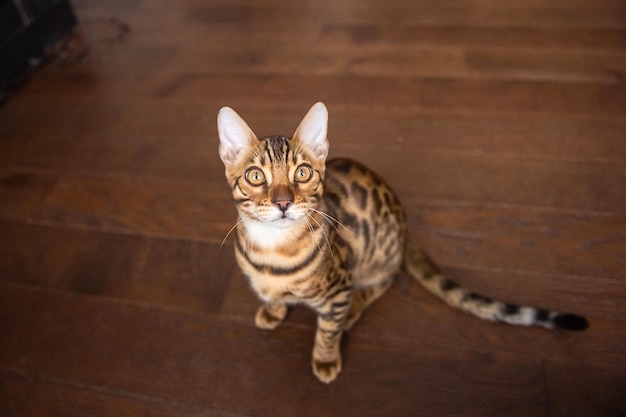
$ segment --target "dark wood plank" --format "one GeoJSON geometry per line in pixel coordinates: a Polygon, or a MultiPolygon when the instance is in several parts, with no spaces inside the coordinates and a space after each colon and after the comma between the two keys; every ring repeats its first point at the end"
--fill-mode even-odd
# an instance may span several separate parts
{"type": "Polygon", "coordinates": [[[9,218],[23,221],[27,221],[37,209],[39,205],[45,198],[54,185],[58,178],[53,175],[42,175],[40,174],[8,170],[4,172],[0,171],[0,218],[9,218]]]}
{"type": "MultiPolygon", "coordinates": [[[[352,152],[360,147],[392,148],[426,153],[445,152],[461,154],[470,153],[477,155],[496,157],[514,157],[520,159],[534,159],[609,162],[623,162],[626,156],[622,141],[626,125],[626,121],[601,119],[579,119],[552,117],[530,117],[526,115],[497,116],[479,115],[391,115],[383,120],[376,119],[376,110],[357,111],[339,107],[330,113],[330,133],[331,149],[341,145],[341,153],[352,152]]],[[[274,123],[283,126],[285,131],[290,131],[288,123],[276,117],[274,123]]],[[[271,126],[271,121],[266,116],[258,122],[262,126],[271,126]]],[[[251,114],[253,118],[257,117],[258,110],[251,114]]],[[[256,120],[251,120],[251,126],[255,126],[256,120]]],[[[291,124],[297,124],[295,117],[291,124]]]]}
{"type": "MultiPolygon", "coordinates": [[[[489,78],[511,80],[545,80],[618,84],[623,77],[626,60],[621,50],[610,47],[620,35],[610,30],[606,43],[596,41],[594,33],[568,37],[570,44],[557,49],[546,46],[562,43],[559,37],[550,43],[550,33],[545,31],[527,41],[515,39],[503,46],[508,37],[494,29],[490,40],[502,39],[499,47],[482,46],[485,42],[468,43],[447,39],[444,34],[427,35],[423,43],[410,42],[423,34],[408,35],[398,42],[387,38],[385,27],[356,27],[349,39],[327,36],[325,27],[308,32],[258,30],[252,38],[248,33],[233,34],[229,27],[217,30],[213,25],[186,32],[176,31],[177,37],[158,37],[159,47],[155,47],[154,28],[133,27],[132,43],[121,46],[119,53],[91,63],[97,64],[101,71],[115,74],[142,71],[135,63],[139,58],[148,66],[167,66],[170,71],[205,74],[229,74],[234,67],[242,74],[290,75],[294,73],[311,76],[353,76],[417,78],[421,77],[444,78],[489,78]],[[543,49],[523,47],[541,36],[546,40],[543,49]],[[574,41],[582,36],[581,44],[597,48],[581,50],[574,41]],[[210,38],[213,42],[197,44],[198,38],[210,38]]],[[[93,37],[98,29],[87,25],[85,29],[93,37]]],[[[455,31],[463,40],[464,31],[455,31]]]]}
{"type": "Polygon", "coordinates": [[[352,149],[350,153],[335,149],[332,154],[346,154],[365,163],[383,175],[396,191],[402,201],[411,206],[411,199],[478,201],[484,201],[545,208],[555,208],[618,213],[624,213],[624,194],[622,190],[626,188],[626,167],[619,164],[608,167],[603,164],[546,161],[514,158],[493,158],[489,155],[464,155],[444,153],[427,153],[406,151],[401,147],[395,151],[381,149],[375,154],[366,149],[352,149]],[[406,166],[411,166],[411,175],[406,175],[406,166]]]}
{"type": "Polygon", "coordinates": [[[239,49],[236,54],[222,48],[216,49],[209,44],[200,46],[199,51],[195,48],[183,48],[176,66],[182,70],[214,74],[227,73],[227,68],[237,67],[246,61],[250,63],[249,72],[244,70],[244,74],[290,75],[295,73],[311,76],[333,75],[347,77],[361,76],[368,77],[434,78],[523,80],[540,81],[552,80],[560,82],[594,82],[612,84],[619,84],[624,75],[626,60],[621,50],[584,52],[569,49],[557,50],[516,50],[512,44],[510,49],[486,49],[467,47],[420,45],[399,43],[369,44],[339,44],[332,41],[304,39],[298,42],[279,44],[273,48],[263,49],[271,40],[260,39],[250,42],[248,37],[244,40],[230,39],[232,46],[246,44],[243,50],[239,49]],[[207,62],[206,57],[210,55],[213,59],[207,62]]]}
{"type": "Polygon", "coordinates": [[[75,73],[64,74],[42,73],[22,91],[24,99],[41,99],[70,100],[78,98],[159,98],[177,100],[184,99],[212,103],[216,108],[220,106],[268,108],[274,103],[291,102],[304,109],[317,101],[325,101],[331,106],[340,105],[361,106],[379,110],[381,117],[391,112],[403,114],[421,112],[452,114],[515,114],[522,112],[534,115],[569,115],[573,117],[593,115],[619,118],[625,111],[624,97],[625,89],[622,84],[566,83],[447,79],[407,79],[392,77],[345,77],[250,75],[208,75],[192,72],[150,76],[142,75],[110,74],[96,86],[88,73],[75,73]],[[255,92],[242,97],[241,91],[255,92]]]}
{"type": "Polygon", "coordinates": [[[626,411],[626,395],[623,388],[626,384],[626,365],[622,362],[616,363],[590,359],[573,362],[566,360],[547,360],[542,364],[546,374],[546,382],[547,388],[550,393],[550,403],[551,415],[557,417],[581,417],[585,416],[612,417],[622,416],[626,411]]]}
{"type": "Polygon", "coordinates": [[[571,275],[573,280],[577,276],[595,277],[609,281],[621,282],[623,277],[623,267],[625,259],[626,219],[621,216],[609,216],[535,210],[525,210],[502,207],[480,207],[469,205],[444,204],[432,206],[411,206],[407,207],[412,234],[419,243],[430,250],[434,258],[448,266],[471,267],[487,266],[502,270],[509,269],[539,273],[556,273],[571,275]]]}
{"type": "Polygon", "coordinates": [[[204,416],[227,417],[245,417],[245,415],[228,413],[206,407],[198,407],[167,400],[162,398],[154,398],[117,391],[108,387],[89,386],[79,381],[60,380],[50,376],[15,373],[11,371],[0,370],[0,398],[3,404],[0,408],[0,414],[9,416],[85,417],[86,415],[96,417],[125,416],[166,417],[197,417],[204,416]]]}
{"type": "MultiPolygon", "coordinates": [[[[560,48],[577,51],[596,50],[621,50],[624,45],[624,32],[620,29],[578,29],[535,27],[528,25],[524,27],[464,26],[432,25],[385,25],[369,22],[369,24],[357,25],[324,25],[322,33],[324,40],[334,43],[371,44],[387,45],[392,44],[440,46],[451,46],[482,49],[495,48],[506,49],[510,48],[542,51],[560,48]]],[[[293,28],[279,28],[265,33],[260,31],[262,35],[269,36],[278,31],[278,37],[283,36],[281,30],[297,34],[293,28]]]]}
{"type": "MultiPolygon", "coordinates": [[[[178,13],[170,13],[164,21],[179,27],[181,23],[224,24],[243,26],[248,28],[282,26],[289,21],[295,28],[319,25],[320,17],[326,24],[362,24],[374,21],[380,24],[404,26],[421,25],[499,27],[515,27],[598,28],[621,28],[624,22],[620,19],[624,4],[614,0],[609,0],[591,4],[587,1],[573,2],[552,2],[548,5],[540,1],[526,1],[513,7],[496,1],[475,1],[459,3],[453,0],[434,3],[426,1],[411,2],[406,0],[383,3],[369,1],[356,4],[324,0],[304,8],[297,5],[274,1],[251,2],[243,1],[206,3],[199,0],[185,2],[187,6],[178,13]]],[[[143,13],[162,13],[164,3],[156,1],[142,7],[136,7],[133,1],[130,6],[114,6],[110,8],[90,5],[84,9],[110,13],[115,10],[138,17],[143,13]]]]}
{"type": "Polygon", "coordinates": [[[142,177],[98,178],[75,177],[62,180],[48,196],[32,220],[36,222],[107,231],[112,231],[163,237],[184,238],[221,243],[228,231],[235,223],[236,215],[232,207],[230,192],[225,184],[213,183],[169,181],[142,177]]]}
{"type": "Polygon", "coordinates": [[[112,298],[124,299],[174,309],[202,312],[218,312],[228,287],[235,265],[232,248],[220,249],[219,245],[191,241],[158,239],[81,230],[63,229],[52,227],[27,225],[6,221],[0,221],[0,279],[32,284],[40,287],[80,294],[89,294],[112,298]]]}
{"type": "Polygon", "coordinates": [[[561,4],[545,16],[553,25],[537,24],[547,7],[521,5],[512,10],[497,4],[454,4],[433,8],[426,4],[386,4],[381,8],[371,3],[347,12],[342,5],[326,4],[309,9],[265,2],[253,5],[188,3],[177,13],[157,21],[144,18],[146,12],[155,14],[160,6],[156,1],[152,9],[120,10],[133,31],[122,47],[110,49],[111,43],[117,43],[115,36],[117,20],[104,19],[101,12],[85,10],[84,28],[89,48],[108,52],[107,59],[91,58],[100,71],[114,74],[144,72],[145,66],[162,68],[186,74],[232,74],[234,70],[248,74],[294,74],[347,76],[456,77],[487,77],[511,79],[570,81],[593,81],[619,84],[624,72],[623,47],[624,34],[603,20],[612,16],[604,14],[611,10],[618,15],[623,9],[609,5],[588,9],[561,4]],[[425,23],[419,19],[431,13],[443,14],[433,22],[425,23]],[[348,30],[348,36],[335,36],[337,27],[348,30]],[[462,22],[441,20],[452,16],[463,17],[462,22]],[[585,25],[576,24],[584,9],[585,25]],[[291,25],[271,23],[282,19],[290,20],[291,25]],[[310,18],[326,12],[325,20],[310,18]],[[245,26],[246,31],[232,31],[233,27],[245,26]],[[517,20],[506,22],[518,12],[517,20]],[[376,17],[376,24],[371,23],[372,12],[376,17]],[[135,65],[138,59],[146,66],[135,65]],[[483,20],[489,13],[489,24],[483,20]],[[597,12],[598,23],[592,23],[597,12]],[[411,15],[410,23],[403,19],[411,15]]]}
{"type": "Polygon", "coordinates": [[[181,313],[34,289],[7,283],[2,285],[0,366],[21,372],[41,374],[65,381],[80,381],[84,386],[122,392],[131,397],[162,398],[166,403],[174,397],[180,403],[194,407],[208,407],[240,414],[286,416],[316,416],[332,410],[342,410],[342,415],[405,415],[419,410],[425,415],[455,414],[459,415],[498,414],[507,410],[512,415],[548,415],[542,372],[535,359],[454,348],[422,351],[416,344],[413,352],[392,340],[373,343],[369,340],[350,337],[346,340],[345,371],[331,389],[315,380],[309,368],[312,329],[287,328],[270,333],[232,322],[216,321],[204,315],[181,313]],[[354,391],[353,386],[358,380],[362,388],[354,391]],[[447,400],[451,394],[455,397],[454,403],[447,400]]]}
{"type": "Polygon", "coordinates": [[[169,177],[198,180],[210,178],[211,162],[208,155],[216,153],[217,145],[215,135],[215,115],[208,116],[203,108],[197,105],[163,106],[158,103],[146,104],[96,101],[63,105],[59,111],[51,111],[52,103],[36,107],[30,102],[20,102],[14,99],[6,112],[0,112],[0,134],[5,135],[6,143],[0,142],[0,162],[4,157],[10,166],[19,166],[32,171],[58,171],[83,173],[97,171],[113,171],[118,174],[135,175],[140,174],[158,177],[169,177]],[[190,127],[181,130],[181,123],[190,127]],[[164,118],[163,114],[173,115],[164,118]]]}

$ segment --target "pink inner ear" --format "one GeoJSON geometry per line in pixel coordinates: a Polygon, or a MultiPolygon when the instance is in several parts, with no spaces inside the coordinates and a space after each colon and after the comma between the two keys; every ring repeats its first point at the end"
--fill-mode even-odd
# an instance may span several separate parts
{"type": "Polygon", "coordinates": [[[218,134],[220,142],[219,151],[222,161],[226,164],[231,164],[235,162],[244,149],[250,146],[251,142],[256,139],[255,135],[246,123],[235,111],[228,107],[224,107],[219,111],[217,120],[218,122],[218,134]]]}
{"type": "Polygon", "coordinates": [[[318,102],[309,110],[296,130],[294,137],[297,137],[303,145],[307,147],[320,159],[325,159],[328,153],[327,129],[328,119],[328,113],[326,107],[323,103],[318,102]]]}

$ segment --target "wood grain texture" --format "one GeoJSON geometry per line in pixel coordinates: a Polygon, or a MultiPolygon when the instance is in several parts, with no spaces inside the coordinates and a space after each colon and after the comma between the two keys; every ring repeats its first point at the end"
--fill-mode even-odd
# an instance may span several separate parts
{"type": "Polygon", "coordinates": [[[2,240],[0,244],[0,273],[4,280],[34,285],[39,287],[81,294],[89,294],[144,303],[154,304],[169,308],[203,312],[218,312],[235,267],[232,248],[221,248],[217,245],[193,241],[135,236],[125,233],[103,233],[88,229],[64,228],[28,225],[0,220],[0,226],[7,235],[15,237],[12,241],[2,240]]]}
{"type": "MultiPolygon", "coordinates": [[[[390,340],[384,344],[348,339],[345,344],[350,353],[346,355],[347,368],[333,391],[310,378],[308,358],[313,329],[291,329],[271,333],[258,331],[250,324],[211,319],[204,315],[181,313],[114,302],[104,302],[88,297],[76,297],[9,284],[2,287],[2,323],[13,330],[5,339],[0,361],[3,367],[11,369],[18,365],[25,373],[41,372],[64,381],[79,378],[91,391],[105,391],[113,387],[140,397],[161,399],[166,404],[176,398],[196,407],[223,408],[246,415],[315,416],[341,408],[343,415],[356,416],[366,411],[379,416],[401,414],[407,410],[436,409],[466,415],[481,412],[504,410],[512,404],[532,404],[531,409],[540,415],[546,415],[541,370],[534,360],[520,356],[466,351],[444,350],[416,353],[390,340]],[[400,386],[405,393],[394,402],[382,400],[394,395],[400,386]],[[362,389],[356,392],[348,387],[358,381],[363,381],[362,389]],[[54,314],[37,314],[29,303],[54,314]],[[508,396],[495,388],[508,385],[508,396]],[[65,320],[63,328],[52,324],[59,319],[65,320]],[[176,343],[163,343],[163,337],[176,339],[176,343]],[[291,346],[288,352],[279,347],[286,343],[291,346]],[[65,346],[53,342],[58,339],[66,340],[65,346]],[[427,380],[419,377],[423,372],[431,376],[427,380]],[[398,375],[397,368],[404,368],[406,372],[398,375]],[[40,344],[48,347],[45,352],[38,348],[40,344]],[[456,397],[452,404],[448,399],[449,395],[456,397]],[[337,396],[337,389],[347,394],[337,396]]],[[[517,410],[512,415],[524,415],[517,410]]]]}
{"type": "Polygon", "coordinates": [[[430,0],[284,2],[277,0],[186,0],[174,3],[163,0],[73,1],[81,24],[79,32],[0,109],[0,415],[13,416],[339,416],[620,416],[625,414],[626,279],[626,6],[622,0],[522,0],[513,4],[490,0],[430,0]],[[295,308],[276,332],[257,331],[252,322],[258,302],[235,263],[231,239],[224,240],[236,217],[217,152],[216,113],[224,104],[236,108],[258,135],[291,134],[309,107],[321,99],[329,106],[331,155],[357,158],[377,170],[397,192],[405,206],[412,238],[423,245],[449,277],[488,297],[586,315],[592,325],[585,333],[571,334],[487,323],[451,310],[403,274],[343,340],[344,371],[330,388],[317,383],[309,368],[316,316],[305,308],[295,308]]]}

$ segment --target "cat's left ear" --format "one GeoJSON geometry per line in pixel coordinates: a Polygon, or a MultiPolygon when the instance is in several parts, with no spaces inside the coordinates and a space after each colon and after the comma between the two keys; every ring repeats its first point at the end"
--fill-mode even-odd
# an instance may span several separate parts
{"type": "Polygon", "coordinates": [[[225,165],[231,165],[236,162],[243,151],[248,148],[253,141],[257,140],[256,136],[243,119],[232,109],[228,107],[224,107],[219,111],[217,119],[219,142],[219,155],[225,165]]]}
{"type": "Polygon", "coordinates": [[[294,138],[298,140],[306,146],[318,158],[323,161],[327,158],[329,146],[327,139],[328,112],[326,107],[323,103],[319,102],[312,106],[294,133],[294,138]]]}

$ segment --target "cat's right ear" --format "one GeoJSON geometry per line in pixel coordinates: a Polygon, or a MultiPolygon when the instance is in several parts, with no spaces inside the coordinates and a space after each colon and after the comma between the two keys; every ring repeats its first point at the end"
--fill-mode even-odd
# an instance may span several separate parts
{"type": "Polygon", "coordinates": [[[324,161],[328,154],[329,145],[327,138],[328,114],[326,106],[323,103],[319,102],[312,106],[296,130],[293,136],[307,146],[319,160],[324,161]]]}
{"type": "Polygon", "coordinates": [[[243,119],[232,109],[228,107],[224,107],[219,111],[217,119],[219,142],[219,154],[224,164],[228,166],[236,163],[244,150],[249,147],[251,143],[257,139],[255,135],[243,119]]]}

